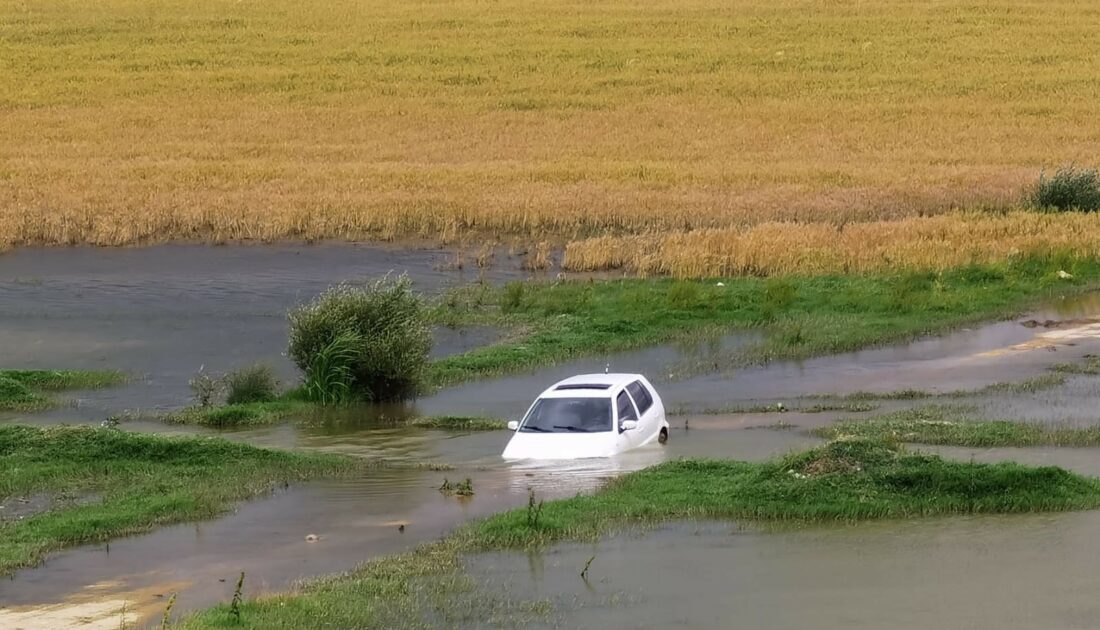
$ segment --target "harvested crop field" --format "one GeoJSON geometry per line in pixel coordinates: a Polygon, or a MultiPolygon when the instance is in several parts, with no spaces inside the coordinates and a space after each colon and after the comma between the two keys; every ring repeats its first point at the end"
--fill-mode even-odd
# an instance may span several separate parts
{"type": "Polygon", "coordinates": [[[897,219],[962,207],[1011,206],[1044,167],[1093,159],[1100,153],[1100,59],[1092,37],[1100,28],[1100,7],[1090,1],[926,3],[690,0],[686,2],[412,2],[337,0],[320,4],[210,0],[107,0],[91,4],[52,0],[30,3],[1,0],[0,19],[0,245],[90,243],[112,245],[170,239],[256,240],[332,238],[452,240],[485,233],[564,241],[600,234],[735,228],[771,221],[847,222],[897,219]]]}

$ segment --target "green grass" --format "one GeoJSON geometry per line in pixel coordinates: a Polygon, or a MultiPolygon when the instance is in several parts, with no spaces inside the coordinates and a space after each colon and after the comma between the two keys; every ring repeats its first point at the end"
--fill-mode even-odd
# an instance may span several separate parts
{"type": "MultiPolygon", "coordinates": [[[[297,399],[293,391],[281,399],[273,401],[203,407],[193,406],[155,417],[167,423],[205,426],[215,428],[225,428],[261,426],[292,418],[306,420],[321,411],[351,407],[341,406],[326,406],[322,404],[297,399]]],[[[379,423],[403,424],[414,427],[461,431],[497,430],[506,428],[506,421],[489,417],[445,415],[394,419],[378,418],[379,423]]],[[[364,414],[374,413],[375,409],[364,410],[364,414]]]]}
{"type": "Polygon", "coordinates": [[[101,428],[0,426],[0,501],[21,497],[37,497],[52,505],[58,497],[89,498],[74,505],[59,505],[17,521],[0,522],[0,574],[39,563],[48,553],[70,546],[98,542],[172,523],[208,518],[224,512],[234,501],[262,494],[290,482],[314,477],[348,474],[362,465],[354,459],[322,454],[307,454],[263,449],[213,438],[173,438],[101,428]]]}
{"type": "Polygon", "coordinates": [[[973,409],[967,407],[932,405],[892,413],[871,419],[842,421],[829,426],[814,429],[811,433],[824,438],[852,437],[895,440],[900,442],[985,448],[990,447],[1063,446],[1078,447],[1100,446],[1100,426],[1079,427],[997,420],[985,420],[972,418],[973,409]]]}
{"type": "Polygon", "coordinates": [[[840,412],[859,413],[873,411],[879,408],[878,404],[862,400],[824,402],[792,407],[776,404],[734,405],[726,406],[693,408],[689,406],[678,407],[667,410],[667,414],[671,416],[690,415],[723,415],[773,413],[813,413],[840,412]]]}
{"type": "Polygon", "coordinates": [[[499,289],[478,284],[445,296],[434,311],[435,322],[456,325],[467,323],[496,324],[521,331],[505,341],[434,362],[429,370],[429,383],[437,386],[551,364],[582,356],[674,342],[699,344],[707,356],[700,363],[713,371],[782,359],[794,359],[843,352],[940,333],[963,325],[1014,315],[1047,299],[1091,288],[1100,280],[1100,263],[1090,259],[1066,260],[1057,257],[1021,259],[1003,265],[968,267],[941,273],[907,273],[891,275],[791,277],[783,281],[791,289],[781,302],[769,297],[767,279],[747,277],[726,279],[720,288],[714,281],[639,279],[513,283],[499,289]],[[750,331],[763,337],[743,349],[708,351],[707,343],[725,332],[750,331]],[[1054,272],[1069,265],[1074,271],[1072,280],[1058,280],[1054,272]]]}
{"type": "Polygon", "coordinates": [[[1081,363],[1065,363],[1053,365],[1050,369],[1058,373],[1074,375],[1100,375],[1100,357],[1090,356],[1085,356],[1085,361],[1081,363]]]}
{"type": "Polygon", "coordinates": [[[407,423],[412,426],[425,428],[460,431],[484,431],[501,430],[507,428],[507,421],[496,418],[476,416],[429,416],[413,419],[407,423]]]}
{"type": "Polygon", "coordinates": [[[441,541],[423,545],[410,552],[373,561],[352,572],[311,583],[298,593],[247,601],[241,609],[241,626],[235,625],[225,605],[191,615],[177,626],[183,629],[235,627],[256,628],[332,627],[345,628],[431,627],[487,618],[489,611],[505,609],[516,617],[546,613],[546,602],[506,604],[477,589],[463,569],[462,554],[505,548],[536,546],[563,540],[590,540],[623,528],[681,519],[737,519],[799,523],[982,513],[1005,513],[1087,509],[1100,506],[1100,482],[1053,467],[1028,467],[1012,463],[984,464],[946,461],[936,456],[912,453],[876,440],[839,441],[762,463],[714,460],[682,460],[667,462],[620,478],[594,494],[547,502],[539,506],[511,510],[467,525],[441,541]]]}
{"type": "MultiPolygon", "coordinates": [[[[844,401],[854,403],[891,400],[908,400],[965,398],[1004,394],[1013,395],[1034,393],[1062,386],[1067,382],[1066,374],[1100,374],[1100,371],[1091,371],[1091,363],[1086,365],[1070,364],[1060,364],[1052,367],[1053,373],[1040,375],[1019,381],[998,382],[980,388],[937,392],[922,390],[908,389],[880,392],[859,391],[841,395],[827,394],[808,395],[804,398],[821,400],[844,401]]],[[[825,403],[829,405],[840,406],[840,403],[825,403]]]]}
{"type": "Polygon", "coordinates": [[[62,370],[0,370],[0,410],[27,411],[36,411],[48,408],[57,404],[56,400],[46,394],[49,392],[78,389],[94,389],[116,385],[126,382],[128,378],[124,373],[114,371],[62,370]]]}
{"type": "Polygon", "coordinates": [[[316,404],[290,398],[285,398],[273,401],[231,404],[222,406],[210,406],[206,407],[196,406],[189,407],[158,416],[160,420],[172,424],[180,424],[195,425],[220,428],[258,426],[267,425],[295,415],[304,415],[317,408],[316,404]]]}

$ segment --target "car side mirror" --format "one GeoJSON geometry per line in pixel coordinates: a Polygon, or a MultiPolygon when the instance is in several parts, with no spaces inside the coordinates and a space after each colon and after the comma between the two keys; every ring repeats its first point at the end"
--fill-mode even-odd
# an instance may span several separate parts
{"type": "Polygon", "coordinates": [[[513,420],[508,422],[507,425],[508,430],[514,431],[518,430],[519,425],[518,421],[513,420]]]}
{"type": "Polygon", "coordinates": [[[623,431],[632,430],[636,429],[638,425],[637,421],[633,420],[623,420],[620,426],[623,431]]]}

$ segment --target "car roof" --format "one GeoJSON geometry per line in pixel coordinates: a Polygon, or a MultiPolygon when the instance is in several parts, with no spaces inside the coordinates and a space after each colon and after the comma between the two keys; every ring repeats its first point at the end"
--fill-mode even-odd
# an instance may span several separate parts
{"type": "Polygon", "coordinates": [[[586,374],[574,376],[557,382],[541,394],[540,397],[609,397],[626,385],[635,381],[642,380],[643,376],[639,374],[619,373],[604,374],[586,374]]]}

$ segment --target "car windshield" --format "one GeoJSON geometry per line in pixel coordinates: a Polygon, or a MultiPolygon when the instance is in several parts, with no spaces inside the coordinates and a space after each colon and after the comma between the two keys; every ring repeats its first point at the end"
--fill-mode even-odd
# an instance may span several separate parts
{"type": "Polygon", "coordinates": [[[545,433],[579,432],[583,433],[611,431],[612,427],[612,419],[611,402],[609,398],[542,398],[536,402],[518,431],[545,433]]]}

